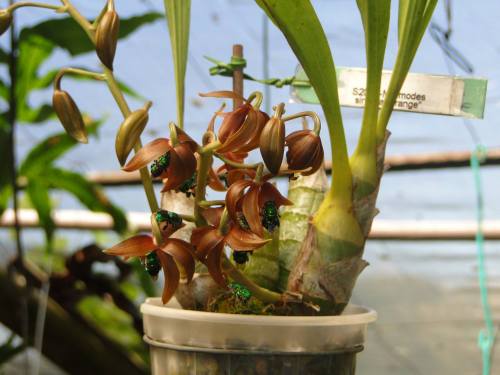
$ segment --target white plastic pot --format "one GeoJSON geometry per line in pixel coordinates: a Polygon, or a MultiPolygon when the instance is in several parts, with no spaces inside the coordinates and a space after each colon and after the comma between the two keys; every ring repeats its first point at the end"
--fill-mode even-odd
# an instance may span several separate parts
{"type": "Polygon", "coordinates": [[[341,316],[300,317],[264,316],[215,313],[182,310],[175,301],[164,306],[159,298],[149,298],[140,306],[144,319],[145,341],[150,345],[152,373],[158,375],[162,374],[175,375],[237,375],[316,374],[321,375],[336,374],[349,375],[355,373],[355,357],[363,348],[367,324],[376,320],[377,316],[375,311],[361,306],[349,305],[341,316]]]}

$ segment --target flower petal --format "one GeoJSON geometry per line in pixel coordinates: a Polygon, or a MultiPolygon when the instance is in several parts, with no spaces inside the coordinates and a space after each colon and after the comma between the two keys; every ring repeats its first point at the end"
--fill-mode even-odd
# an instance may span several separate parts
{"type": "Polygon", "coordinates": [[[261,186],[260,184],[254,184],[242,198],[242,211],[246,219],[251,230],[256,234],[263,237],[263,228],[260,215],[260,211],[259,198],[260,194],[261,186]]]}
{"type": "Polygon", "coordinates": [[[243,101],[245,101],[245,98],[236,92],[232,91],[225,90],[221,90],[219,91],[214,91],[206,93],[199,93],[199,96],[203,97],[224,98],[231,99],[235,99],[243,101]]]}
{"type": "Polygon", "coordinates": [[[162,296],[162,301],[164,305],[171,299],[175,292],[178,286],[180,278],[180,273],[175,262],[171,256],[162,251],[157,251],[157,254],[163,269],[164,275],[164,286],[162,296]]]}
{"type": "Polygon", "coordinates": [[[259,248],[263,246],[267,243],[271,241],[271,239],[265,239],[260,237],[254,233],[240,228],[239,226],[233,225],[228,233],[225,238],[226,242],[233,250],[240,251],[252,251],[259,248]]]}
{"type": "Polygon", "coordinates": [[[183,144],[187,144],[193,153],[196,152],[199,146],[196,141],[191,138],[188,134],[178,127],[176,125],[176,129],[178,140],[179,142],[183,144]]]}
{"type": "Polygon", "coordinates": [[[279,191],[273,184],[269,182],[264,182],[266,183],[262,184],[261,191],[259,197],[259,207],[261,207],[268,201],[273,201],[278,208],[282,205],[293,205],[293,202],[284,197],[279,191]]]}
{"type": "Polygon", "coordinates": [[[208,224],[212,225],[213,226],[217,226],[219,225],[222,214],[224,207],[211,207],[202,211],[202,216],[207,220],[208,224]]]}
{"type": "Polygon", "coordinates": [[[225,116],[218,133],[218,137],[220,142],[225,143],[229,136],[238,130],[242,125],[249,112],[253,107],[247,104],[243,104],[225,116]]]}
{"type": "Polygon", "coordinates": [[[150,235],[143,234],[141,235],[137,235],[125,240],[110,248],[103,251],[107,254],[128,257],[143,256],[156,249],[157,247],[150,235]]]}
{"type": "Polygon", "coordinates": [[[143,146],[133,157],[122,169],[127,172],[134,171],[146,166],[149,163],[164,154],[171,149],[171,146],[169,140],[165,138],[159,138],[143,146]]]}
{"type": "Polygon", "coordinates": [[[240,152],[248,152],[255,149],[259,146],[260,136],[265,125],[270,118],[265,112],[261,111],[257,111],[257,120],[255,125],[256,127],[251,138],[242,146],[234,150],[240,152]]]}
{"type": "Polygon", "coordinates": [[[193,175],[196,170],[196,159],[188,144],[177,144],[170,152],[170,164],[167,173],[167,180],[164,185],[162,192],[169,190],[178,188],[183,183],[193,175]]]}
{"type": "Polygon", "coordinates": [[[191,242],[195,247],[196,254],[197,258],[201,260],[205,260],[208,256],[219,244],[223,243],[224,238],[215,227],[209,225],[208,230],[202,230],[205,228],[197,228],[192,232],[191,242]]]}
{"type": "Polygon", "coordinates": [[[186,274],[186,277],[189,283],[191,281],[194,274],[195,268],[194,253],[191,244],[188,243],[180,239],[173,238],[169,238],[164,246],[160,250],[170,255],[174,258],[176,262],[182,266],[186,274]]]}
{"type": "Polygon", "coordinates": [[[227,282],[224,274],[222,270],[221,261],[224,248],[224,244],[225,243],[221,242],[208,254],[204,263],[207,267],[208,271],[214,280],[216,282],[223,287],[226,287],[227,282]]]}
{"type": "Polygon", "coordinates": [[[212,168],[209,170],[208,181],[208,186],[214,190],[217,191],[226,191],[225,187],[214,170],[212,168]]]}
{"type": "Polygon", "coordinates": [[[243,195],[244,189],[249,186],[254,182],[246,180],[240,180],[233,183],[229,188],[226,194],[226,199],[225,197],[227,211],[230,217],[235,222],[237,218],[237,207],[238,201],[243,195]]]}
{"type": "Polygon", "coordinates": [[[217,149],[217,153],[224,153],[237,150],[246,144],[255,137],[255,132],[259,130],[257,123],[257,112],[253,108],[249,111],[247,116],[240,127],[233,133],[229,136],[222,146],[217,149]]]}

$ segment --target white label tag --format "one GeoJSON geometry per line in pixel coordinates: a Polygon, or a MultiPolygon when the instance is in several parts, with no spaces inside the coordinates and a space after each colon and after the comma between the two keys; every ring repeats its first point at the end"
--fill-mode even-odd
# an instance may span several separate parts
{"type": "MultiPolygon", "coordinates": [[[[462,112],[462,105],[464,94],[464,82],[449,76],[445,76],[410,73],[407,77],[399,94],[394,109],[394,110],[428,113],[452,115],[459,116],[462,112]]],[[[338,73],[339,96],[341,104],[345,106],[364,107],[366,96],[366,70],[361,68],[344,68],[338,73]]],[[[392,71],[384,71],[382,75],[380,102],[382,104],[388,87],[392,71]]]]}

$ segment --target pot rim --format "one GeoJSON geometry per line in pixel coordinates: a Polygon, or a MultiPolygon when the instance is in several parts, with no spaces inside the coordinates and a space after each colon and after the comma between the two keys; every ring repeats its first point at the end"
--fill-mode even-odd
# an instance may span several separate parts
{"type": "Polygon", "coordinates": [[[140,308],[141,314],[165,318],[172,318],[178,320],[195,320],[210,323],[221,323],[241,325],[257,324],[261,326],[328,326],[361,325],[371,323],[378,319],[376,311],[370,308],[358,305],[349,304],[346,310],[342,315],[332,316],[272,316],[235,314],[185,310],[179,307],[168,307],[163,305],[159,297],[147,298],[140,308]]]}

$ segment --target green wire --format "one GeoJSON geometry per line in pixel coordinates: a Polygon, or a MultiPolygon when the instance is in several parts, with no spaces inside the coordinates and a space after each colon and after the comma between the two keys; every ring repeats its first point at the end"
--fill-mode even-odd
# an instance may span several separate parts
{"type": "Polygon", "coordinates": [[[483,225],[484,217],[484,198],[480,170],[480,163],[484,160],[486,153],[486,148],[479,144],[471,156],[470,164],[473,172],[476,192],[476,206],[477,224],[476,241],[478,269],[478,277],[485,328],[481,329],[478,335],[478,345],[482,353],[482,360],[483,364],[482,375],[490,375],[491,369],[491,351],[493,346],[495,334],[494,326],[492,318],[491,310],[488,299],[487,274],[485,264],[484,241],[483,225]]]}

